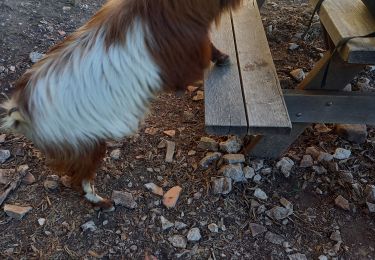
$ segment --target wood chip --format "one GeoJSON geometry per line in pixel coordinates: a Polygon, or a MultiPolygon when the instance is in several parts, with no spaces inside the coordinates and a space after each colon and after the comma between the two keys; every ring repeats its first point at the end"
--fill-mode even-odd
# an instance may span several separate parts
{"type": "Polygon", "coordinates": [[[179,198],[180,194],[182,190],[183,189],[179,186],[175,186],[169,190],[164,194],[163,201],[164,206],[165,206],[168,208],[174,208],[176,205],[179,198]]]}
{"type": "Polygon", "coordinates": [[[165,162],[170,163],[174,162],[173,161],[173,157],[175,152],[176,145],[175,142],[167,141],[166,140],[167,149],[165,158],[165,162]]]}
{"type": "Polygon", "coordinates": [[[173,137],[176,135],[176,131],[174,130],[167,130],[162,132],[168,136],[173,137]]]}

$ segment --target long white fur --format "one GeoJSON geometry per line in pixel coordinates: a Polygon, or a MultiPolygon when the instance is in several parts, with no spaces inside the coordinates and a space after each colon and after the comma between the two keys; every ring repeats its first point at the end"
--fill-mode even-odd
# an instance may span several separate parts
{"type": "Polygon", "coordinates": [[[146,37],[152,37],[145,26],[139,20],[135,21],[126,34],[125,44],[118,43],[112,44],[107,50],[104,43],[105,33],[101,30],[88,32],[67,47],[60,56],[50,58],[33,75],[27,88],[30,93],[29,104],[33,119],[30,126],[31,130],[24,134],[28,135],[40,148],[45,144],[69,144],[78,150],[80,145],[93,145],[97,139],[118,139],[131,134],[137,129],[139,123],[147,109],[147,102],[160,90],[161,84],[159,69],[153,60],[145,45],[146,37]]]}

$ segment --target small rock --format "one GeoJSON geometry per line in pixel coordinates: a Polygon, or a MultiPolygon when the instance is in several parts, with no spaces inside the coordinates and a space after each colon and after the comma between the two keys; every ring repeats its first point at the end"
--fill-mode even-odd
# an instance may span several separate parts
{"type": "Polygon", "coordinates": [[[360,90],[365,91],[372,90],[372,87],[370,85],[370,81],[371,83],[370,79],[363,77],[362,77],[358,79],[357,86],[360,90]]]}
{"type": "Polygon", "coordinates": [[[199,142],[197,147],[199,150],[208,151],[214,151],[214,152],[218,151],[219,146],[218,142],[217,142],[211,138],[206,137],[202,137],[199,142]]]}
{"type": "Polygon", "coordinates": [[[162,230],[164,231],[173,227],[174,225],[173,223],[168,220],[163,216],[160,216],[160,220],[162,225],[162,230]]]}
{"type": "Polygon", "coordinates": [[[314,127],[315,130],[319,133],[328,133],[332,131],[333,130],[329,128],[324,124],[316,124],[314,127]]]}
{"type": "Polygon", "coordinates": [[[283,245],[281,244],[285,241],[284,238],[279,235],[275,234],[271,232],[267,232],[265,236],[265,239],[270,242],[277,245],[283,245]]]}
{"type": "Polygon", "coordinates": [[[349,141],[354,143],[361,144],[366,142],[368,133],[367,130],[367,126],[362,124],[351,124],[353,125],[347,124],[338,124],[335,129],[336,133],[343,138],[349,141]]]}
{"type": "Polygon", "coordinates": [[[217,224],[213,223],[212,223],[208,225],[208,230],[209,228],[210,232],[214,233],[218,233],[219,232],[219,228],[217,224]]]}
{"type": "Polygon", "coordinates": [[[238,153],[241,149],[242,145],[242,141],[239,137],[235,136],[231,136],[227,141],[223,142],[220,143],[220,150],[227,153],[238,153]]]}
{"type": "Polygon", "coordinates": [[[245,161],[245,156],[242,154],[227,154],[222,157],[222,158],[225,163],[232,164],[244,163],[245,161]]]}
{"type": "Polygon", "coordinates": [[[290,209],[293,210],[293,204],[291,202],[284,198],[281,198],[280,201],[281,205],[283,205],[286,209],[290,209]]]}
{"type": "Polygon", "coordinates": [[[331,234],[330,239],[337,242],[342,242],[342,240],[340,232],[337,230],[335,231],[331,234]]]}
{"type": "Polygon", "coordinates": [[[339,172],[339,175],[341,179],[345,182],[350,183],[348,184],[352,184],[354,183],[354,179],[352,173],[348,171],[343,171],[339,172]]]}
{"type": "Polygon", "coordinates": [[[340,195],[335,199],[335,202],[336,206],[340,207],[342,209],[346,210],[350,210],[349,204],[348,200],[347,200],[343,197],[340,195]]]}
{"type": "Polygon", "coordinates": [[[81,225],[81,228],[84,232],[87,231],[93,232],[97,230],[97,228],[94,222],[95,221],[90,220],[92,221],[89,221],[81,225]]]}
{"type": "Polygon", "coordinates": [[[292,169],[294,165],[294,163],[291,159],[287,157],[283,157],[276,165],[277,168],[281,170],[281,171],[287,179],[289,177],[292,169]]]}
{"type": "Polygon", "coordinates": [[[165,162],[170,163],[174,162],[173,161],[174,153],[175,153],[175,149],[176,145],[175,142],[168,141],[164,141],[166,142],[167,149],[166,150],[165,162]]]}
{"type": "Polygon", "coordinates": [[[181,230],[186,228],[187,226],[185,223],[177,221],[175,221],[174,225],[177,230],[181,230]]]}
{"type": "Polygon", "coordinates": [[[195,86],[189,85],[187,88],[188,91],[190,92],[194,92],[198,90],[200,88],[195,86]]]}
{"type": "Polygon", "coordinates": [[[332,156],[336,159],[340,160],[344,160],[350,158],[351,154],[351,151],[343,148],[337,148],[334,155],[332,156]]]}
{"type": "Polygon", "coordinates": [[[4,143],[6,139],[6,134],[0,134],[0,143],[4,143]]]}
{"type": "Polygon", "coordinates": [[[38,52],[31,52],[29,55],[29,57],[32,63],[35,63],[42,59],[44,56],[45,55],[38,52]]]}
{"type": "Polygon", "coordinates": [[[121,156],[121,151],[120,149],[116,149],[114,150],[110,153],[110,157],[114,160],[119,160],[121,156]]]}
{"type": "Polygon", "coordinates": [[[318,258],[318,260],[328,260],[328,257],[324,255],[320,255],[318,258]]]}
{"type": "Polygon", "coordinates": [[[70,11],[71,9],[71,7],[69,6],[63,6],[62,10],[63,8],[63,11],[70,11]]]}
{"type": "Polygon", "coordinates": [[[256,184],[260,184],[262,179],[262,176],[258,174],[256,174],[253,179],[253,180],[256,184]]]}
{"type": "Polygon", "coordinates": [[[320,162],[329,162],[333,160],[334,159],[333,155],[330,154],[325,152],[320,152],[317,160],[320,162]]]}
{"type": "Polygon", "coordinates": [[[299,48],[300,46],[298,44],[294,43],[289,43],[288,45],[288,49],[291,50],[295,50],[299,48]]]}
{"type": "Polygon", "coordinates": [[[313,166],[312,168],[316,174],[317,173],[318,175],[322,175],[327,173],[327,169],[326,171],[325,167],[321,166],[313,166]]]}
{"type": "Polygon", "coordinates": [[[11,155],[9,150],[0,150],[0,164],[2,164],[6,162],[10,157],[11,155]]]}
{"type": "Polygon", "coordinates": [[[260,159],[255,159],[257,160],[252,160],[250,163],[252,167],[255,171],[257,171],[261,170],[264,166],[264,160],[260,159]]]}
{"type": "Polygon", "coordinates": [[[163,203],[165,207],[170,208],[174,208],[176,205],[179,198],[180,194],[182,190],[183,189],[179,186],[175,186],[166,192],[163,197],[163,203]]]}
{"type": "Polygon", "coordinates": [[[256,223],[250,223],[249,225],[252,236],[255,237],[266,232],[267,230],[267,228],[263,226],[256,223]]]}
{"type": "Polygon", "coordinates": [[[113,191],[112,193],[112,197],[111,197],[114,203],[119,206],[123,206],[130,209],[135,209],[137,206],[137,204],[133,197],[132,193],[121,191],[113,191]]]}
{"type": "Polygon", "coordinates": [[[193,98],[194,101],[199,101],[204,99],[204,92],[200,90],[198,91],[197,91],[195,96],[193,98]]]}
{"type": "Polygon", "coordinates": [[[148,183],[144,185],[144,187],[153,193],[157,195],[162,196],[164,195],[164,192],[162,188],[153,183],[148,183]]]}
{"type": "Polygon", "coordinates": [[[273,219],[278,220],[282,220],[288,217],[293,214],[293,210],[291,209],[289,209],[282,207],[277,206],[266,212],[267,216],[268,216],[273,219]]]}
{"type": "Polygon", "coordinates": [[[188,242],[189,241],[193,241],[191,242],[199,241],[201,238],[201,236],[199,228],[193,228],[191,229],[190,229],[187,235],[188,242]]]}
{"type": "Polygon", "coordinates": [[[224,176],[232,179],[235,183],[237,182],[241,182],[246,181],[242,168],[243,167],[239,164],[237,165],[226,165],[222,167],[219,171],[219,173],[224,175],[224,176]]]}
{"type": "Polygon", "coordinates": [[[315,147],[308,147],[306,150],[306,154],[311,155],[314,159],[318,159],[319,155],[320,155],[320,151],[315,147]]]}
{"type": "Polygon", "coordinates": [[[44,182],[43,184],[46,190],[53,191],[57,190],[59,186],[59,176],[55,175],[49,175],[51,176],[47,176],[47,178],[44,182]]]}
{"type": "Polygon", "coordinates": [[[342,91],[347,92],[352,92],[352,83],[351,85],[350,83],[346,85],[342,91]]]}
{"type": "Polygon", "coordinates": [[[175,137],[176,133],[176,131],[174,130],[167,130],[162,132],[164,133],[164,134],[170,137],[175,137]]]}
{"type": "Polygon", "coordinates": [[[300,163],[300,167],[304,168],[311,167],[312,167],[314,162],[312,156],[310,155],[304,155],[303,158],[300,163]]]}
{"type": "Polygon", "coordinates": [[[244,176],[247,179],[252,179],[255,175],[255,170],[251,167],[247,166],[243,168],[244,176]]]}
{"type": "Polygon", "coordinates": [[[36,182],[36,179],[34,175],[30,173],[27,173],[23,179],[22,182],[27,185],[30,185],[36,182]]]}
{"type": "Polygon", "coordinates": [[[61,177],[60,180],[63,186],[67,188],[71,188],[72,186],[72,178],[69,176],[65,175],[61,177]]]}
{"type": "Polygon", "coordinates": [[[221,153],[217,152],[209,152],[199,163],[202,168],[208,168],[209,166],[210,165],[218,160],[219,160],[222,155],[221,153]]]}
{"type": "Polygon", "coordinates": [[[375,203],[375,185],[366,185],[365,191],[365,195],[367,199],[367,201],[374,203],[375,203]]]}
{"type": "Polygon", "coordinates": [[[307,259],[306,255],[299,253],[295,253],[297,254],[288,255],[289,260],[307,260],[307,259]]]}
{"type": "Polygon", "coordinates": [[[13,205],[9,204],[5,204],[4,207],[4,212],[10,217],[15,219],[20,220],[29,212],[32,210],[32,207],[28,206],[25,207],[21,206],[13,205]]]}
{"type": "Polygon", "coordinates": [[[267,200],[268,198],[267,194],[262,190],[260,188],[256,188],[258,189],[255,189],[254,194],[255,197],[262,200],[267,200]]]}
{"type": "Polygon", "coordinates": [[[195,150],[191,150],[189,151],[188,152],[188,156],[193,156],[197,153],[196,152],[195,150]]]}
{"type": "Polygon", "coordinates": [[[179,248],[185,249],[187,245],[187,241],[186,240],[183,236],[179,235],[175,235],[173,236],[168,238],[168,240],[174,247],[179,248]]]}
{"type": "Polygon", "coordinates": [[[9,69],[11,72],[15,72],[16,71],[16,67],[14,66],[10,66],[9,69]]]}
{"type": "Polygon", "coordinates": [[[38,223],[41,227],[42,226],[46,223],[46,219],[44,218],[40,218],[38,219],[38,223]]]}
{"type": "Polygon", "coordinates": [[[301,82],[306,76],[304,71],[302,70],[304,69],[296,69],[292,71],[291,70],[290,74],[293,78],[299,82],[301,82]]]}
{"type": "Polygon", "coordinates": [[[221,194],[225,195],[231,192],[232,190],[232,180],[231,178],[223,177],[221,178],[211,178],[211,186],[214,194],[221,194]]]}
{"type": "Polygon", "coordinates": [[[368,202],[366,202],[368,209],[370,213],[375,213],[375,204],[368,202]]]}
{"type": "Polygon", "coordinates": [[[7,184],[10,182],[10,176],[11,176],[17,172],[13,169],[0,169],[0,184],[6,185],[7,184]]]}

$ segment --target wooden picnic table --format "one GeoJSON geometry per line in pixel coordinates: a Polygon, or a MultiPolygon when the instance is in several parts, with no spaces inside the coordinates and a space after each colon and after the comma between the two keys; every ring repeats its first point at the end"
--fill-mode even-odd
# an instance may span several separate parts
{"type": "MultiPolygon", "coordinates": [[[[375,124],[375,99],[374,93],[350,92],[341,91],[368,64],[375,64],[375,39],[353,39],[332,56],[335,46],[345,37],[364,35],[375,31],[375,19],[360,0],[325,0],[319,13],[328,51],[324,55],[295,90],[281,90],[261,20],[256,0],[245,0],[245,5],[239,12],[231,14],[223,18],[222,26],[213,35],[213,40],[218,47],[229,53],[233,59],[230,67],[213,67],[207,72],[205,82],[205,104],[206,132],[213,134],[226,135],[230,134],[245,135],[253,135],[252,142],[247,146],[251,156],[274,158],[279,157],[298,137],[311,123],[346,123],[375,124]],[[321,89],[321,84],[326,67],[330,61],[325,87],[321,89]]],[[[311,0],[311,4],[315,6],[318,0],[311,0]]]]}

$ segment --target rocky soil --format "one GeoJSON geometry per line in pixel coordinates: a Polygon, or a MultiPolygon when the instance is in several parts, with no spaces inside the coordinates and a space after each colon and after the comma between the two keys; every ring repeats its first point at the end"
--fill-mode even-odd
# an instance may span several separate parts
{"type": "MultiPolygon", "coordinates": [[[[177,97],[172,93],[161,94],[152,106],[151,112],[135,136],[116,142],[110,142],[106,157],[97,177],[97,192],[115,200],[117,211],[105,213],[95,210],[70,188],[67,178],[57,176],[46,167],[43,155],[21,136],[0,134],[0,192],[9,193],[0,212],[0,256],[4,259],[69,259],[120,259],[294,259],[375,259],[375,131],[373,126],[311,125],[281,159],[276,161],[249,158],[241,153],[243,140],[232,136],[227,137],[207,136],[204,131],[204,87],[198,84],[190,87],[182,97],[177,97]]],[[[0,89],[5,95],[11,91],[17,78],[51,46],[62,39],[89,18],[103,4],[101,0],[62,1],[3,0],[0,5],[0,89]]],[[[305,41],[300,38],[312,13],[305,0],[269,1],[262,11],[262,17],[281,83],[283,88],[293,88],[310,71],[325,49],[318,20],[314,24],[305,41]]],[[[373,91],[375,74],[369,65],[346,89],[350,91],[373,91]]]]}

